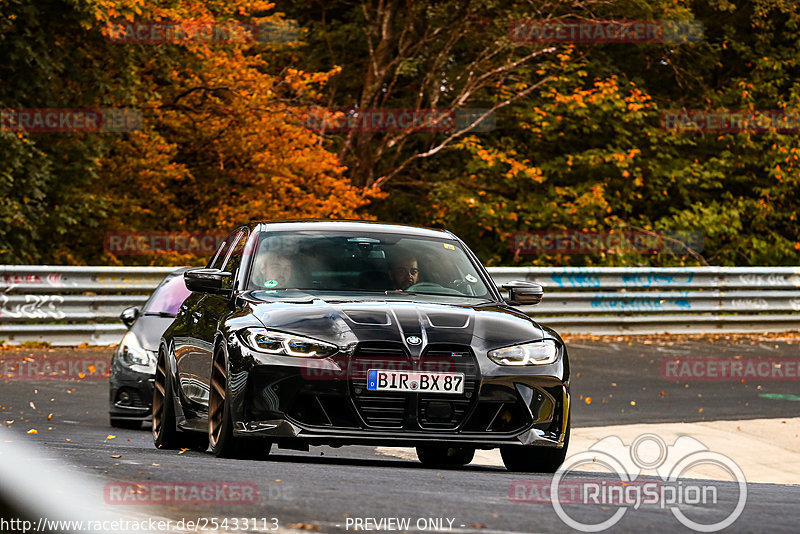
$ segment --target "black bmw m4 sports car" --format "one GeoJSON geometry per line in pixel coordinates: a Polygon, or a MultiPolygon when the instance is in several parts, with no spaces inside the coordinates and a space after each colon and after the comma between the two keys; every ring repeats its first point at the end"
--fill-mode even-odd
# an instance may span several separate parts
{"type": "Polygon", "coordinates": [[[341,221],[256,222],[238,229],[227,238],[206,267],[184,272],[186,287],[192,291],[161,338],[157,361],[153,405],[153,436],[157,448],[208,448],[220,457],[254,457],[268,454],[271,445],[306,450],[311,445],[365,444],[416,447],[419,459],[426,465],[464,465],[472,460],[475,450],[499,448],[505,464],[512,471],[554,472],[565,459],[570,432],[569,371],[566,347],[557,333],[539,324],[512,306],[535,304],[542,299],[542,286],[527,281],[504,284],[509,296],[505,300],[478,259],[458,237],[446,231],[376,223],[341,221]]]}

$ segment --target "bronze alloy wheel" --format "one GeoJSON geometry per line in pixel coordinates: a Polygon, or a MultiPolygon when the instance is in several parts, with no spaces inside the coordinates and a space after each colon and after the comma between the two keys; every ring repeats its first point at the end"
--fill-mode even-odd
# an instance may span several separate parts
{"type": "Polygon", "coordinates": [[[209,441],[212,448],[216,448],[220,441],[224,427],[224,423],[226,392],[226,374],[222,352],[218,351],[214,359],[213,364],[210,383],[211,387],[209,397],[209,441]]]}
{"type": "Polygon", "coordinates": [[[159,356],[157,360],[157,364],[154,385],[152,408],[152,432],[154,441],[158,442],[160,437],[163,433],[165,397],[166,391],[166,362],[160,351],[159,356]]]}
{"type": "Polygon", "coordinates": [[[225,351],[221,347],[216,351],[212,366],[208,410],[208,441],[215,456],[224,458],[257,459],[263,458],[268,454],[270,443],[262,438],[240,437],[233,435],[233,421],[227,384],[227,373],[225,351]]]}
{"type": "Polygon", "coordinates": [[[208,439],[205,433],[181,430],[177,428],[172,383],[166,363],[166,357],[161,350],[158,358],[154,383],[152,432],[154,444],[158,449],[180,449],[185,448],[204,452],[208,447],[208,439]]]}

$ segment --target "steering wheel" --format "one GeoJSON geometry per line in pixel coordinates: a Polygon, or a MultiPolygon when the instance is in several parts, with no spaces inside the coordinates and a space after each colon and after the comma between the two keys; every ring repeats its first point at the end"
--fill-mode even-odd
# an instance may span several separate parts
{"type": "Polygon", "coordinates": [[[408,287],[406,291],[412,292],[416,291],[423,292],[427,292],[444,294],[463,295],[460,291],[451,288],[445,287],[439,284],[430,282],[421,282],[408,287]]]}

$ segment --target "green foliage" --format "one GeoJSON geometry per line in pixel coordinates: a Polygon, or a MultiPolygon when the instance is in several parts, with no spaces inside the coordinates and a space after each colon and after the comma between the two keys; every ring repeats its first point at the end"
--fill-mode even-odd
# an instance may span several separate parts
{"type": "MultiPolygon", "coordinates": [[[[460,139],[430,158],[419,159],[383,185],[389,197],[372,207],[379,218],[451,228],[467,240],[483,260],[491,264],[586,265],[795,264],[799,261],[800,237],[796,221],[799,206],[797,161],[798,133],[697,133],[663,130],[659,122],[662,112],[679,109],[798,109],[799,7],[791,2],[756,0],[748,2],[702,1],[686,5],[670,1],[585,3],[576,14],[573,4],[556,2],[530,7],[512,2],[467,2],[474,13],[489,14],[496,6],[495,18],[453,50],[442,77],[456,86],[476,52],[489,50],[508,20],[571,17],[604,20],[677,20],[701,22],[705,36],[699,42],[627,44],[553,44],[552,50],[514,69],[514,75],[473,95],[462,107],[501,105],[538,81],[540,88],[498,110],[496,130],[460,139]],[[609,231],[636,230],[666,234],[703,233],[702,251],[683,248],[655,255],[621,254],[613,250],[591,255],[514,255],[508,240],[516,232],[537,230],[609,231]]],[[[392,87],[394,102],[413,102],[436,54],[425,50],[400,62],[398,69],[403,83],[392,87]]],[[[348,59],[349,74],[331,94],[340,102],[357,102],[364,74],[364,59],[375,55],[367,49],[349,47],[338,55],[329,48],[332,60],[348,59]]],[[[353,12],[326,10],[323,24],[307,50],[320,51],[322,40],[356,19],[353,12]]],[[[396,155],[373,158],[375,169],[384,169],[436,143],[419,134],[396,155]]],[[[495,66],[542,45],[521,43],[513,53],[498,54],[495,66]]],[[[312,11],[298,12],[302,24],[319,25],[323,17],[312,11]]],[[[380,141],[373,139],[360,150],[379,152],[380,141]]],[[[406,28],[399,22],[393,33],[420,31],[421,26],[406,28]]],[[[449,106],[446,90],[441,90],[439,105],[449,106]]],[[[443,24],[442,20],[426,18],[428,25],[443,24]]],[[[371,32],[368,22],[361,35],[371,32]]]]}

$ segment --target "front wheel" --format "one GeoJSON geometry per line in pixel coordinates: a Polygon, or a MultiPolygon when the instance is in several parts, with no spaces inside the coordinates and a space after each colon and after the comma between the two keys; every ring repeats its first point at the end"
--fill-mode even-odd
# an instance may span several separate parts
{"type": "Polygon", "coordinates": [[[154,383],[153,402],[152,432],[154,444],[158,449],[190,449],[204,452],[208,447],[208,440],[203,433],[181,431],[177,428],[174,405],[174,397],[171,380],[168,375],[168,369],[165,355],[160,350],[158,358],[154,383]]]}
{"type": "Polygon", "coordinates": [[[435,467],[462,466],[469,464],[474,459],[475,449],[473,448],[422,446],[416,448],[417,455],[421,463],[426,466],[435,467]]]}
{"type": "Polygon", "coordinates": [[[570,432],[570,424],[568,423],[563,448],[559,448],[536,446],[506,446],[500,448],[501,456],[504,464],[509,471],[547,473],[555,473],[565,460],[568,448],[570,432]]]}
{"type": "Polygon", "coordinates": [[[227,376],[225,354],[221,347],[216,352],[213,362],[210,384],[208,419],[208,440],[215,456],[225,458],[256,459],[267,455],[270,444],[261,438],[241,438],[233,435],[233,422],[229,391],[227,385],[227,376]]]}

